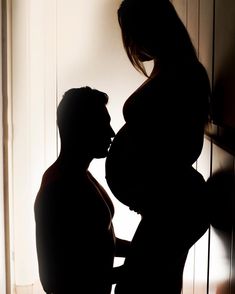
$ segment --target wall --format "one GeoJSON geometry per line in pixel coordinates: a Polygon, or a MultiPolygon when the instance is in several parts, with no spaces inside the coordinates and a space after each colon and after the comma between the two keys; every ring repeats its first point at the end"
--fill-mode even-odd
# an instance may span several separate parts
{"type": "Polygon", "coordinates": [[[207,69],[210,78],[213,93],[212,98],[212,124],[208,130],[208,136],[205,137],[204,146],[202,153],[196,164],[197,169],[201,172],[210,185],[212,193],[210,203],[210,211],[213,221],[211,228],[195,245],[190,252],[185,269],[183,294],[235,294],[234,279],[234,271],[235,267],[234,256],[234,211],[235,207],[234,162],[235,147],[234,140],[235,95],[234,86],[235,59],[234,42],[235,20],[235,2],[231,0],[217,0],[213,1],[209,0],[205,1],[201,0],[173,0],[174,5],[189,31],[200,59],[207,69]]]}
{"type": "MultiPolygon", "coordinates": [[[[12,270],[12,282],[17,293],[33,293],[37,291],[35,286],[38,282],[38,272],[35,241],[35,228],[33,210],[33,205],[43,172],[56,158],[58,154],[59,146],[55,115],[56,107],[62,95],[68,88],[88,85],[105,92],[109,95],[110,99],[108,106],[112,119],[111,124],[116,132],[123,124],[122,107],[124,101],[145,78],[138,73],[131,65],[123,49],[116,14],[117,8],[121,1],[99,0],[54,0],[50,1],[44,0],[12,0],[12,94],[11,117],[12,140],[9,144],[12,149],[10,156],[12,162],[10,174],[11,189],[10,196],[12,204],[11,209],[12,213],[11,217],[13,242],[11,250],[12,270]]],[[[131,239],[139,220],[139,216],[117,201],[110,193],[116,208],[114,222],[116,234],[122,238],[131,239]]],[[[104,160],[97,160],[89,167],[93,173],[109,192],[109,190],[104,180],[104,160]]],[[[118,265],[123,260],[117,260],[118,265]]]]}
{"type": "MultiPolygon", "coordinates": [[[[44,0],[12,0],[12,95],[11,108],[12,122],[10,163],[12,161],[10,173],[10,199],[12,216],[11,221],[12,227],[11,234],[14,238],[10,254],[14,268],[12,268],[12,281],[18,293],[40,293],[34,286],[38,278],[34,231],[33,204],[43,171],[58,156],[59,144],[55,121],[55,110],[63,92],[68,88],[87,84],[107,92],[110,97],[109,109],[111,114],[113,127],[116,132],[123,122],[121,109],[124,101],[129,95],[144,79],[130,64],[122,47],[120,33],[116,17],[116,11],[121,1],[99,0],[54,0],[50,1],[44,0]]],[[[189,31],[200,59],[207,69],[213,88],[224,62],[224,43],[228,49],[233,30],[230,24],[234,19],[234,2],[230,0],[216,0],[214,5],[214,0],[172,0],[189,31]]],[[[209,230],[190,251],[184,274],[184,285],[183,294],[235,294],[232,277],[234,276],[234,241],[233,230],[225,231],[217,227],[209,230]]],[[[223,142],[219,144],[218,137],[213,134],[206,135],[203,151],[195,167],[208,179],[215,171],[235,168],[232,148],[223,142]]],[[[140,218],[113,198],[116,210],[114,221],[116,232],[122,237],[130,239],[140,218]]],[[[103,161],[99,160],[91,166],[91,170],[109,192],[103,177],[103,161]]],[[[222,129],[215,124],[216,135],[222,129]]],[[[231,114],[230,119],[226,124],[234,122],[231,114]]],[[[214,209],[214,203],[210,206],[214,209]]]]}
{"type": "MultiPolygon", "coordinates": [[[[4,151],[4,144],[3,146],[4,138],[3,117],[3,111],[4,105],[3,100],[2,79],[2,71],[0,74],[0,233],[0,286],[0,293],[5,293],[6,289],[5,285],[6,285],[5,263],[5,236],[4,231],[5,233],[4,224],[5,219],[4,202],[4,180],[3,182],[4,176],[3,178],[4,170],[4,159],[3,155],[4,151]]],[[[2,37],[2,6],[0,3],[0,40],[2,37]]],[[[0,68],[2,68],[2,60],[0,60],[0,68]]],[[[2,55],[2,46],[0,49],[0,55],[2,55]]]]}

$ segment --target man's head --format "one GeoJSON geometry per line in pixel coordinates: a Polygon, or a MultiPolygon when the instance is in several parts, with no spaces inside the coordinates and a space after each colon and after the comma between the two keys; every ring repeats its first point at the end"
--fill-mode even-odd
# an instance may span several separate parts
{"type": "Polygon", "coordinates": [[[101,158],[107,155],[108,148],[111,143],[111,138],[114,137],[114,132],[110,125],[110,117],[106,107],[108,101],[108,97],[106,93],[91,88],[87,86],[86,87],[76,88],[72,88],[65,92],[57,108],[57,123],[61,139],[61,148],[70,152],[82,152],[83,155],[87,155],[93,158],[101,158]]]}

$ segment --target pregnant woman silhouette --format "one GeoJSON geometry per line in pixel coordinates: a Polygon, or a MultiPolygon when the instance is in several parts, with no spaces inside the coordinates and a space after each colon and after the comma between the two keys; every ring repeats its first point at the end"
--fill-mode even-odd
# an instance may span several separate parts
{"type": "Polygon", "coordinates": [[[123,107],[124,125],[117,133],[110,148],[106,161],[106,176],[107,182],[115,197],[135,211],[141,214],[141,220],[134,235],[129,253],[124,262],[122,275],[115,288],[115,294],[148,294],[158,293],[181,294],[183,271],[187,255],[190,248],[206,231],[208,227],[207,210],[207,203],[204,177],[192,167],[200,155],[203,145],[205,127],[208,121],[210,88],[207,72],[198,59],[188,33],[170,1],[164,0],[124,0],[118,10],[118,18],[121,30],[124,47],[132,65],[146,76],[146,80],[126,101],[123,107]],[[143,62],[151,60],[154,64],[153,69],[148,77],[143,62]]]}

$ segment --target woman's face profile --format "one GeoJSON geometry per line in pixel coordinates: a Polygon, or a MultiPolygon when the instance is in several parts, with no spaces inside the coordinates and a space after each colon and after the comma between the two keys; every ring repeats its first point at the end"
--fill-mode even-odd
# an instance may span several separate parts
{"type": "Polygon", "coordinates": [[[88,138],[90,148],[92,151],[94,157],[97,158],[102,158],[107,156],[108,150],[112,141],[112,139],[115,135],[110,123],[111,119],[107,109],[104,105],[104,107],[96,109],[96,115],[93,116],[92,122],[90,125],[90,131],[89,140],[88,138]]]}

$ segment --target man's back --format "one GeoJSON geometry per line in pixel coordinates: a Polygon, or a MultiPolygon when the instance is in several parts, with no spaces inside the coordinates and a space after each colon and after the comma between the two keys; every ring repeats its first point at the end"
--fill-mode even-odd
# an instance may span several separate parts
{"type": "Polygon", "coordinates": [[[35,202],[36,237],[40,276],[44,290],[48,293],[53,292],[64,293],[69,289],[73,289],[74,293],[80,293],[79,288],[86,289],[86,293],[110,293],[111,285],[109,282],[110,271],[113,265],[114,251],[114,236],[112,224],[113,208],[104,199],[103,191],[99,187],[87,174],[59,173],[55,177],[55,169],[54,167],[53,178],[48,178],[50,171],[45,174],[35,202]]]}

